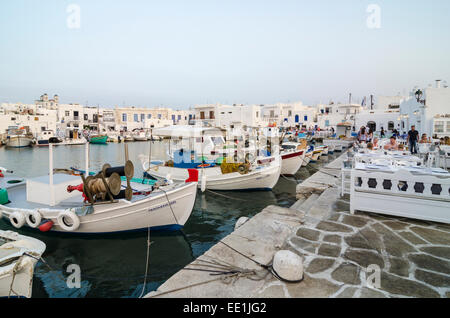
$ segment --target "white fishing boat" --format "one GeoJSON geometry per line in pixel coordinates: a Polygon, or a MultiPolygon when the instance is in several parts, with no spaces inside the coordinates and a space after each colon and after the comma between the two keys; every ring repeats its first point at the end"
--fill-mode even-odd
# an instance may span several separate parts
{"type": "Polygon", "coordinates": [[[147,141],[148,139],[147,133],[143,130],[139,131],[134,132],[132,136],[133,136],[134,141],[147,141]]]}
{"type": "Polygon", "coordinates": [[[265,158],[258,158],[254,156],[250,159],[244,152],[234,154],[234,148],[228,157],[228,148],[224,150],[225,154],[217,152],[225,140],[214,138],[220,138],[223,130],[209,127],[175,126],[171,126],[157,129],[153,133],[158,136],[169,137],[169,146],[171,151],[174,147],[172,146],[172,139],[176,140],[177,149],[168,153],[170,159],[166,161],[153,161],[146,155],[139,155],[144,171],[157,180],[166,179],[171,179],[175,181],[185,180],[188,175],[188,169],[197,169],[199,173],[199,181],[198,185],[203,191],[207,189],[212,190],[271,190],[278,181],[281,170],[281,161],[279,155],[265,158]],[[184,143],[189,146],[186,148],[177,148],[184,143]],[[207,139],[211,143],[204,143],[207,139]],[[184,149],[198,149],[198,151],[184,149]],[[225,159],[222,161],[224,155],[225,159]]]}
{"type": "Polygon", "coordinates": [[[312,152],[311,161],[309,161],[314,163],[318,161],[322,153],[322,149],[318,147],[314,146],[310,146],[312,147],[312,152]]]}
{"type": "Polygon", "coordinates": [[[78,145],[85,145],[87,142],[87,140],[83,138],[67,138],[63,140],[59,145],[73,146],[78,145]]]}
{"type": "Polygon", "coordinates": [[[312,151],[306,151],[305,157],[303,161],[302,166],[307,166],[311,161],[311,160],[313,153],[312,151]]]}
{"type": "MultiPolygon", "coordinates": [[[[3,217],[9,220],[14,227],[19,228],[26,226],[44,231],[80,233],[107,233],[129,231],[149,228],[158,229],[179,229],[186,223],[193,209],[197,191],[198,172],[194,171],[182,182],[165,182],[155,183],[151,180],[132,179],[134,169],[132,163],[128,161],[124,169],[129,169],[125,178],[122,174],[116,176],[108,170],[102,171],[102,178],[90,177],[83,180],[78,176],[63,174],[53,174],[53,165],[50,159],[49,175],[25,180],[17,180],[11,183],[11,179],[3,178],[1,187],[7,190],[8,202],[0,206],[3,217]],[[106,181],[101,187],[103,177],[106,181]],[[117,182],[111,183],[114,178],[117,182]]],[[[53,146],[49,145],[51,159],[53,146]]],[[[87,150],[90,144],[86,144],[87,150]]]]}
{"type": "Polygon", "coordinates": [[[125,136],[124,134],[124,138],[123,136],[125,142],[130,142],[134,141],[134,138],[132,134],[126,134],[125,136]]]}
{"type": "Polygon", "coordinates": [[[0,297],[23,297],[30,298],[32,295],[32,284],[34,272],[34,268],[37,262],[46,249],[46,245],[42,242],[36,239],[26,236],[20,235],[16,232],[0,230],[0,297]]]}
{"type": "Polygon", "coordinates": [[[325,145],[320,145],[315,147],[317,148],[317,149],[322,151],[321,154],[321,156],[327,156],[329,152],[329,147],[325,145]]]}
{"type": "Polygon", "coordinates": [[[29,134],[27,128],[23,127],[12,126],[8,128],[7,133],[6,146],[12,148],[19,148],[30,147],[33,141],[33,137],[29,134]]]}
{"type": "Polygon", "coordinates": [[[159,162],[152,161],[150,167],[147,155],[139,155],[143,168],[147,173],[158,180],[171,179],[177,182],[184,180],[188,177],[188,167],[199,170],[199,179],[198,186],[202,189],[229,191],[240,190],[270,190],[277,184],[281,170],[280,157],[269,157],[263,160],[257,160],[254,165],[247,166],[243,163],[230,163],[234,166],[230,169],[226,168],[227,163],[223,162],[220,166],[210,163],[193,162],[193,163],[180,162],[179,164],[172,162],[172,166],[168,166],[171,163],[159,161],[159,162]]]}
{"type": "Polygon", "coordinates": [[[53,143],[54,145],[61,144],[62,142],[62,140],[60,138],[56,137],[53,131],[51,130],[44,130],[38,135],[36,145],[40,147],[44,147],[49,145],[49,143],[53,143]]]}
{"type": "Polygon", "coordinates": [[[303,163],[306,153],[306,147],[300,143],[290,142],[286,142],[282,144],[282,149],[280,154],[282,159],[282,163],[281,172],[282,175],[293,175],[299,170],[303,163]]]}

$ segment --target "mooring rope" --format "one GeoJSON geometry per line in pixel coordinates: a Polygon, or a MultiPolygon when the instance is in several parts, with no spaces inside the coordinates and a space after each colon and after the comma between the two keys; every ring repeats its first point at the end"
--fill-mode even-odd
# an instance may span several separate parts
{"type": "Polygon", "coordinates": [[[176,224],[180,224],[179,223],[173,210],[168,196],[166,192],[166,191],[161,188],[159,188],[165,195],[166,198],[169,206],[176,222],[176,224]]]}
{"type": "Polygon", "coordinates": [[[216,195],[224,197],[228,199],[237,200],[241,201],[248,202],[249,200],[242,199],[233,197],[218,193],[212,190],[208,189],[205,190],[208,191],[216,195]]]}
{"type": "Polygon", "coordinates": [[[148,269],[149,265],[149,251],[151,243],[150,240],[150,227],[148,227],[147,230],[147,247],[146,262],[144,280],[142,290],[140,296],[137,298],[142,298],[144,294],[147,280],[148,269]]]}

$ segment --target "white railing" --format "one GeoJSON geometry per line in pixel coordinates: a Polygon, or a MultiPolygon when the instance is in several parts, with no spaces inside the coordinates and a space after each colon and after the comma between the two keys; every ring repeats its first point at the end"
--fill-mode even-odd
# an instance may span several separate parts
{"type": "Polygon", "coordinates": [[[394,167],[385,167],[384,169],[374,170],[368,170],[352,169],[351,173],[350,194],[350,210],[352,214],[357,210],[433,221],[450,223],[450,173],[440,169],[412,168],[404,168],[398,169],[394,167]]]}

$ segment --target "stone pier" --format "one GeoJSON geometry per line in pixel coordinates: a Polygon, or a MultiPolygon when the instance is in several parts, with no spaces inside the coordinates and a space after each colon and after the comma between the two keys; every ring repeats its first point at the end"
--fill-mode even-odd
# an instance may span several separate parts
{"type": "Polygon", "coordinates": [[[222,298],[263,297],[450,297],[450,225],[358,212],[354,216],[349,213],[349,198],[340,196],[341,185],[340,168],[345,158],[344,154],[297,186],[297,202],[289,209],[272,206],[266,208],[182,270],[146,297],[218,297],[222,298]],[[274,253],[281,249],[289,249],[303,258],[305,271],[303,282],[291,284],[280,281],[256,263],[267,265],[271,263],[274,253]],[[241,273],[233,275],[211,275],[211,263],[218,264],[227,264],[232,268],[238,268],[241,273]]]}

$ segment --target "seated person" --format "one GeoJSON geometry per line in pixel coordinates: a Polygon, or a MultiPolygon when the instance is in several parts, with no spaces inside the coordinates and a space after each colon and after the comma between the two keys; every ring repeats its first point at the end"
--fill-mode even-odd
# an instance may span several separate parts
{"type": "Polygon", "coordinates": [[[378,149],[379,148],[379,144],[378,143],[379,140],[376,136],[373,140],[373,147],[374,149],[378,149]]]}
{"type": "Polygon", "coordinates": [[[370,143],[367,143],[367,149],[369,150],[373,150],[374,148],[374,146],[372,142],[368,142],[370,143]]]}
{"type": "Polygon", "coordinates": [[[422,134],[421,139],[420,138],[419,143],[428,143],[428,141],[427,134],[423,133],[425,134],[422,134]]]}
{"type": "Polygon", "coordinates": [[[387,150],[398,150],[398,144],[396,140],[396,137],[392,136],[390,139],[390,142],[384,146],[384,149],[387,150]]]}
{"type": "Polygon", "coordinates": [[[398,146],[398,150],[403,151],[405,148],[403,144],[399,144],[398,146]]]}

